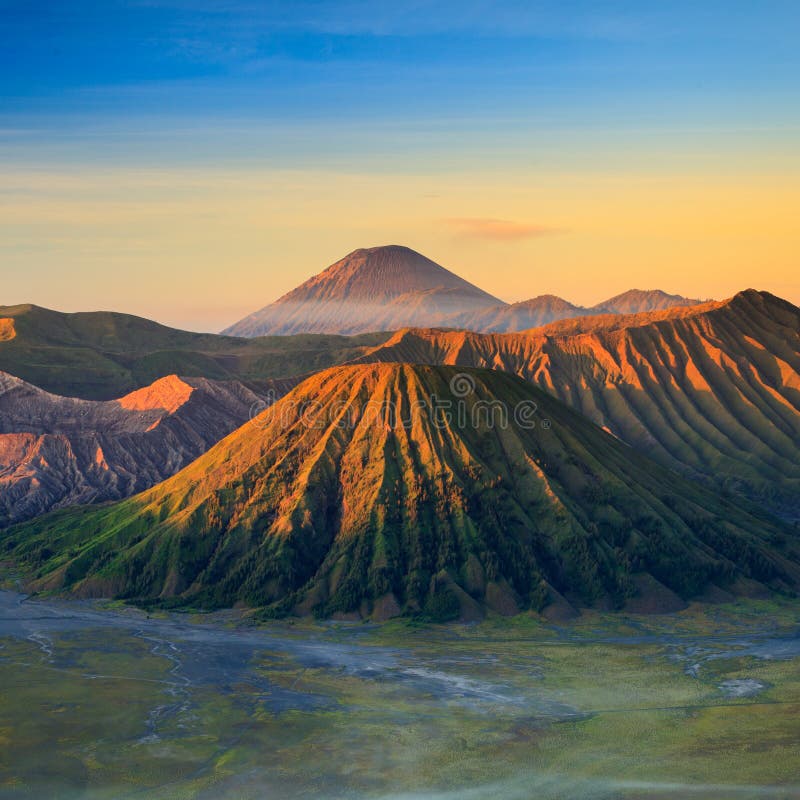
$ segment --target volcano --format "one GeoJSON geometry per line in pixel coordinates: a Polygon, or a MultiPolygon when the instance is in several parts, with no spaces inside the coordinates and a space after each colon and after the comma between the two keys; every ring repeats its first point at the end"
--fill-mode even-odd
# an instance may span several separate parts
{"type": "Polygon", "coordinates": [[[1,548],[28,572],[33,589],[64,590],[83,596],[113,596],[138,602],[213,607],[243,603],[277,613],[384,617],[419,613],[434,619],[477,616],[490,608],[505,615],[567,601],[575,605],[618,607],[654,596],[671,605],[719,586],[731,590],[754,581],[787,591],[800,581],[800,549],[792,529],[756,511],[728,502],[648,460],[536,387],[515,376],[497,371],[398,364],[372,364],[334,368],[317,374],[171,478],[136,497],[108,506],[68,509],[4,531],[1,548]]]}
{"type": "Polygon", "coordinates": [[[225,329],[224,334],[251,337],[265,335],[307,333],[332,333],[349,334],[438,324],[448,316],[504,304],[499,300],[410,248],[392,245],[356,250],[271,304],[225,329]]]}

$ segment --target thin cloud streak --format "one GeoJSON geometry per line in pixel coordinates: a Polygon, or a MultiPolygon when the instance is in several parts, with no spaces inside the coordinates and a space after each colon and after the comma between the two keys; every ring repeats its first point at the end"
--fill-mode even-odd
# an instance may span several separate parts
{"type": "Polygon", "coordinates": [[[499,241],[516,241],[524,239],[536,238],[563,232],[561,229],[536,223],[530,223],[494,218],[467,218],[446,218],[441,221],[453,229],[458,237],[499,241]]]}

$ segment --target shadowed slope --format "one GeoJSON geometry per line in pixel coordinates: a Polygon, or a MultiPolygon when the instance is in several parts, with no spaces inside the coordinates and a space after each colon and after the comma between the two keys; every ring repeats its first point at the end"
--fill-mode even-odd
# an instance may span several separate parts
{"type": "Polygon", "coordinates": [[[780,588],[797,584],[797,541],[778,524],[720,500],[640,456],[546,394],[514,376],[492,371],[382,364],[331,369],[308,380],[252,422],[239,429],[177,475],[141,495],[106,508],[73,509],[9,530],[4,537],[3,548],[35,575],[34,585],[80,593],[220,606],[240,601],[279,612],[356,613],[381,617],[422,609],[435,618],[475,615],[484,605],[504,613],[545,606],[559,592],[579,603],[622,603],[646,585],[672,597],[696,595],[713,583],[729,586],[746,576],[780,588]]]}
{"type": "Polygon", "coordinates": [[[457,312],[497,306],[500,301],[422,255],[406,247],[393,245],[356,250],[271,304],[229,327],[224,333],[242,336],[306,333],[339,333],[350,334],[378,330],[391,330],[412,325],[438,324],[444,317],[457,312]]]}
{"type": "Polygon", "coordinates": [[[566,320],[522,334],[486,335],[438,330],[401,332],[361,359],[491,367],[512,372],[542,387],[628,443],[664,463],[703,478],[716,487],[743,492],[768,504],[773,511],[800,517],[800,309],[768,293],[747,290],[726,301],[631,316],[600,316],[566,320]]]}
{"type": "Polygon", "coordinates": [[[0,307],[0,325],[0,369],[53,393],[95,400],[114,399],[170,374],[241,381],[257,392],[283,388],[283,383],[274,388],[271,379],[283,379],[328,367],[354,357],[388,338],[389,334],[372,334],[356,337],[308,335],[249,339],[177,330],[131,315],[109,312],[91,312],[67,314],[31,305],[0,307]]]}

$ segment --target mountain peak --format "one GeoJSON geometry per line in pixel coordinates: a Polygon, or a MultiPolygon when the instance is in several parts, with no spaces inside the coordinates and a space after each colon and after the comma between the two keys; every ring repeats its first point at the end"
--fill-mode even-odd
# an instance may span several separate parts
{"type": "Polygon", "coordinates": [[[405,256],[420,257],[425,258],[420,253],[405,245],[392,244],[381,245],[363,248],[357,248],[347,255],[345,259],[357,256],[361,256],[368,257],[382,254],[391,257],[401,257],[405,256]]]}
{"type": "Polygon", "coordinates": [[[587,313],[586,309],[576,306],[562,298],[551,294],[544,294],[522,301],[507,305],[506,304],[471,312],[463,312],[443,320],[442,325],[474,331],[501,333],[524,330],[541,326],[556,320],[587,313]]]}
{"type": "Polygon", "coordinates": [[[144,411],[159,410],[164,410],[172,414],[185,403],[186,403],[193,392],[194,388],[174,374],[159,379],[147,386],[130,393],[121,398],[117,401],[120,406],[128,410],[144,411]]]}
{"type": "Polygon", "coordinates": [[[0,528],[63,506],[118,499],[142,491],[174,473],[250,418],[252,407],[260,398],[241,384],[198,378],[185,381],[172,374],[118,400],[90,400],[54,394],[0,371],[0,528]]]}
{"type": "Polygon", "coordinates": [[[650,311],[663,310],[671,307],[698,305],[706,301],[670,294],[659,289],[646,290],[638,289],[630,289],[596,305],[589,312],[594,313],[600,313],[607,312],[623,314],[632,314],[650,311]]]}
{"type": "Polygon", "coordinates": [[[360,361],[381,360],[491,367],[511,371],[545,388],[623,440],[669,466],[701,478],[711,485],[742,493],[791,519],[800,519],[800,464],[797,445],[800,435],[800,308],[767,292],[746,290],[728,299],[630,315],[608,314],[566,319],[522,333],[499,336],[439,330],[402,332],[358,357],[360,361]]]}
{"type": "Polygon", "coordinates": [[[396,245],[356,249],[277,301],[277,303],[293,302],[297,299],[360,300],[371,302],[393,299],[410,292],[444,288],[476,290],[471,284],[428,258],[408,247],[396,245]]]}
{"type": "Polygon", "coordinates": [[[434,325],[449,314],[500,305],[502,302],[418,252],[400,244],[356,249],[269,305],[228,328],[225,333],[244,336],[302,333],[353,333],[394,329],[411,325],[434,325]]]}

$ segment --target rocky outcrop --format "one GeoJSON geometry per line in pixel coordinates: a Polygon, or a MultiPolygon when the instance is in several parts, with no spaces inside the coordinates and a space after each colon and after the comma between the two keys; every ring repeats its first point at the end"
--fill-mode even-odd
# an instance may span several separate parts
{"type": "Polygon", "coordinates": [[[53,395],[6,373],[0,373],[0,525],[23,520],[63,506],[124,498],[149,487],[181,469],[261,409],[261,398],[239,383],[169,376],[115,401],[91,401],[53,395]]]}

